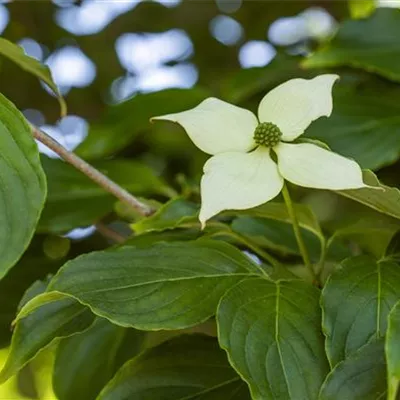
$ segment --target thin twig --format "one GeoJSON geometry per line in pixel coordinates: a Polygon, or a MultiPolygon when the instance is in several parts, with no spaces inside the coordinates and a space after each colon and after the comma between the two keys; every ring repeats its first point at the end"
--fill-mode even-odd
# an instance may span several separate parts
{"type": "Polygon", "coordinates": [[[96,169],[72,152],[69,151],[50,136],[36,127],[31,125],[34,138],[59,155],[62,159],[70,164],[80,171],[105,190],[113,195],[121,201],[134,209],[143,216],[149,216],[153,211],[150,207],[140,201],[127,191],[111,180],[105,175],[96,169]]]}

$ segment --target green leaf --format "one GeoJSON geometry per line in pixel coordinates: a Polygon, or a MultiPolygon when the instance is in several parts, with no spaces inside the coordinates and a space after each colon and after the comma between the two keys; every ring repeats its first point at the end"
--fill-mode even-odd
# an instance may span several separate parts
{"type": "Polygon", "coordinates": [[[387,247],[386,252],[385,254],[386,258],[391,259],[397,262],[400,262],[400,231],[398,231],[393,237],[391,241],[387,247]]]}
{"type": "Polygon", "coordinates": [[[33,58],[25,54],[24,50],[19,46],[3,38],[0,38],[0,54],[6,57],[28,72],[35,76],[47,84],[58,98],[61,108],[61,115],[64,116],[67,112],[67,107],[65,102],[59,91],[58,87],[53,80],[50,69],[45,65],[33,58]]]}
{"type": "Polygon", "coordinates": [[[365,251],[374,256],[378,259],[384,256],[388,247],[396,233],[400,228],[400,223],[397,221],[378,213],[378,219],[374,214],[369,217],[358,217],[354,223],[347,222],[344,226],[336,230],[332,236],[328,239],[328,247],[330,247],[338,240],[343,240],[345,239],[354,241],[365,251]]]}
{"type": "Polygon", "coordinates": [[[10,327],[16,315],[18,305],[21,301],[22,297],[31,284],[49,273],[53,273],[61,266],[58,261],[52,261],[43,255],[41,247],[42,242],[34,239],[31,244],[28,250],[18,262],[0,282],[0,348],[6,347],[9,343],[12,333],[10,327]]]}
{"type": "Polygon", "coordinates": [[[368,170],[363,170],[363,177],[364,183],[373,187],[370,188],[336,191],[341,195],[361,203],[375,210],[398,219],[400,219],[400,190],[396,188],[391,187],[381,184],[375,174],[368,170]]]}
{"type": "MultiPolygon", "coordinates": [[[[116,199],[83,174],[64,162],[43,156],[42,161],[48,183],[48,197],[39,225],[39,230],[43,232],[53,232],[58,233],[67,231],[78,227],[91,225],[99,220],[107,214],[112,212],[116,199]]],[[[152,170],[144,164],[136,161],[120,159],[97,162],[92,165],[104,173],[119,185],[139,196],[144,195],[157,194],[168,196],[172,194],[171,190],[166,185],[161,178],[156,177],[152,170]]]]}
{"type": "Polygon", "coordinates": [[[349,66],[364,69],[369,72],[375,72],[385,77],[400,82],[400,43],[397,39],[400,35],[400,10],[396,9],[382,8],[377,10],[374,14],[367,19],[346,21],[342,24],[333,40],[303,62],[304,66],[310,68],[321,68],[339,66],[349,66]],[[367,32],[371,34],[364,34],[367,32]]]}
{"type": "MultiPolygon", "coordinates": [[[[284,255],[299,255],[298,245],[295,237],[292,225],[287,223],[270,219],[243,216],[235,219],[232,223],[232,230],[237,233],[244,236],[259,246],[273,250],[284,255]]],[[[320,242],[314,234],[307,230],[302,229],[303,238],[312,259],[318,260],[320,252],[320,242]]]]}
{"type": "Polygon", "coordinates": [[[194,89],[170,89],[147,94],[139,94],[129,100],[114,106],[111,106],[105,116],[96,124],[90,129],[89,134],[83,143],[78,147],[76,151],[81,157],[93,159],[94,158],[102,158],[113,154],[124,148],[132,142],[139,134],[152,129],[150,122],[150,118],[154,116],[183,111],[192,108],[197,105],[208,96],[208,92],[199,88],[194,89]]]}
{"type": "Polygon", "coordinates": [[[173,400],[250,400],[250,396],[245,383],[241,380],[230,366],[223,351],[219,348],[217,342],[214,338],[197,334],[176,337],[162,344],[143,353],[125,364],[103,390],[97,400],[133,399],[140,400],[154,399],[173,400]]]}
{"type": "Polygon", "coordinates": [[[124,337],[125,329],[112,324],[108,320],[102,319],[97,319],[91,327],[84,332],[62,340],[57,349],[54,367],[53,378],[53,387],[58,400],[62,400],[79,399],[94,400],[104,386],[113,375],[114,370],[115,358],[119,347],[124,337]]]}
{"type": "Polygon", "coordinates": [[[396,400],[400,381],[400,349],[399,345],[400,341],[400,301],[398,301],[389,313],[388,320],[388,325],[385,346],[385,350],[387,365],[388,379],[388,400],[396,400]]]}
{"type": "Polygon", "coordinates": [[[336,85],[333,92],[334,104],[332,115],[328,118],[321,118],[311,124],[306,131],[306,136],[318,139],[327,144],[333,151],[345,156],[356,160],[363,168],[375,170],[398,160],[400,156],[400,142],[398,138],[400,130],[400,89],[392,84],[375,83],[375,81],[365,83],[360,80],[348,83],[345,78],[336,85]]]}
{"type": "Polygon", "coordinates": [[[350,14],[353,19],[356,19],[365,18],[369,16],[375,11],[377,5],[377,1],[375,0],[350,0],[348,1],[350,14]]]}
{"type": "MultiPolygon", "coordinates": [[[[124,332],[123,337],[120,343],[115,357],[113,374],[126,362],[131,359],[135,357],[142,352],[144,348],[153,346],[146,341],[149,335],[147,332],[129,328],[124,328],[123,330],[124,332]]],[[[169,334],[171,331],[161,331],[161,334],[169,334]]]]}
{"type": "MultiPolygon", "coordinates": [[[[86,329],[93,323],[94,317],[90,311],[75,300],[70,298],[62,298],[58,297],[33,309],[31,313],[25,316],[20,313],[20,316],[16,323],[12,338],[10,352],[7,360],[0,374],[0,383],[7,380],[37,355],[42,350],[46,348],[56,339],[67,337],[80,332],[86,329]]],[[[46,285],[36,283],[24,298],[21,306],[28,308],[30,303],[34,303],[37,298],[45,296],[44,294],[31,298],[33,294],[38,295],[41,291],[45,290],[46,285]],[[29,302],[24,305],[27,300],[29,302]]]]}
{"type": "MultiPolygon", "coordinates": [[[[232,226],[233,231],[251,239],[255,244],[287,252],[289,247],[291,247],[291,253],[296,252],[297,245],[288,239],[290,243],[282,243],[282,234],[287,234],[292,236],[291,220],[284,203],[273,202],[269,202],[261,206],[249,210],[237,211],[229,210],[221,214],[221,218],[228,217],[232,217],[245,215],[245,221],[249,222],[250,218],[246,216],[257,217],[250,220],[255,223],[245,227],[242,225],[243,219],[239,220],[235,219],[232,226]],[[269,230],[269,239],[267,234],[266,230],[269,230]],[[275,221],[283,222],[283,224],[276,223],[275,221]],[[277,229],[280,230],[278,234],[277,229]]],[[[142,234],[146,232],[158,231],[162,231],[170,229],[183,228],[199,227],[198,214],[199,206],[182,198],[176,198],[171,200],[158,209],[156,213],[131,225],[132,228],[136,234],[142,234]]],[[[325,241],[324,236],[315,217],[310,208],[305,205],[297,204],[296,208],[298,215],[300,225],[305,231],[306,236],[311,239],[307,242],[312,243],[317,258],[320,250],[313,239],[315,235],[319,240],[321,246],[325,241]]],[[[222,230],[222,234],[227,228],[212,221],[208,223],[207,228],[214,226],[218,231],[222,230]]]]}
{"type": "Polygon", "coordinates": [[[160,244],[145,248],[124,247],[119,249],[85,255],[67,263],[52,280],[49,291],[56,291],[72,296],[85,305],[89,306],[93,312],[119,325],[145,330],[172,329],[179,329],[195,325],[207,319],[214,314],[220,297],[233,285],[250,274],[258,272],[257,266],[237,249],[225,243],[214,241],[203,240],[195,242],[173,243],[160,244]]]}
{"type": "MultiPolygon", "coordinates": [[[[291,224],[291,219],[288,213],[286,205],[284,203],[276,202],[268,202],[256,208],[240,211],[227,211],[226,214],[247,215],[256,217],[267,218],[291,224]]],[[[296,204],[295,207],[296,213],[300,227],[301,227],[313,233],[318,237],[323,237],[318,221],[312,211],[308,206],[301,204],[296,204]]]]}
{"type": "Polygon", "coordinates": [[[383,341],[381,340],[367,344],[350,357],[338,364],[328,376],[322,387],[319,399],[324,400],[351,399],[373,400],[384,399],[386,390],[386,368],[384,354],[383,341]]]}
{"type": "Polygon", "coordinates": [[[227,351],[231,363],[249,385],[254,400],[283,399],[317,399],[320,387],[329,369],[324,350],[322,333],[320,329],[319,289],[300,281],[285,281],[271,282],[265,279],[255,278],[242,281],[227,292],[221,300],[217,314],[220,345],[227,351]]]}
{"type": "MultiPolygon", "coordinates": [[[[268,202],[258,207],[251,209],[240,211],[226,211],[221,215],[232,215],[236,216],[244,215],[253,217],[269,219],[284,222],[291,225],[292,221],[288,213],[286,205],[284,203],[276,202],[268,202]]],[[[299,225],[302,229],[309,231],[319,239],[322,248],[325,244],[325,239],[318,222],[313,212],[308,206],[301,204],[296,204],[294,205],[296,212],[299,225]]]]}
{"type": "Polygon", "coordinates": [[[387,317],[391,308],[399,300],[400,286],[400,266],[391,261],[376,261],[368,256],[357,256],[344,261],[339,269],[334,272],[328,280],[322,292],[321,303],[323,314],[323,330],[326,336],[326,350],[328,358],[332,367],[353,354],[372,339],[382,337],[386,334],[387,322],[387,317]]]}
{"type": "Polygon", "coordinates": [[[146,232],[159,231],[181,227],[186,227],[199,226],[200,224],[197,217],[199,209],[198,205],[182,198],[176,198],[168,202],[161,207],[152,215],[150,217],[144,218],[131,225],[132,228],[136,234],[142,234],[146,232]]]}
{"type": "Polygon", "coordinates": [[[139,235],[134,235],[128,238],[124,243],[124,245],[139,247],[148,247],[160,242],[186,241],[198,239],[200,235],[199,229],[175,229],[167,231],[159,232],[152,232],[139,235]]]}
{"type": "Polygon", "coordinates": [[[0,95],[0,233],[0,279],[4,277],[8,270],[15,264],[25,251],[33,236],[46,197],[46,180],[39,159],[38,150],[29,127],[21,113],[4,96],[0,95]]]}

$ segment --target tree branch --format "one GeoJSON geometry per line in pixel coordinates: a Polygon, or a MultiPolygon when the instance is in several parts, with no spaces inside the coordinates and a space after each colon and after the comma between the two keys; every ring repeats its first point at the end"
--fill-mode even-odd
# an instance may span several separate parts
{"type": "Polygon", "coordinates": [[[106,191],[110,193],[122,202],[135,209],[139,213],[144,216],[152,214],[153,210],[147,205],[143,203],[127,191],[111,180],[105,175],[96,169],[72,152],[69,151],[50,136],[35,126],[31,125],[34,138],[59,155],[62,159],[70,164],[80,171],[93,181],[103,188],[106,191]]]}

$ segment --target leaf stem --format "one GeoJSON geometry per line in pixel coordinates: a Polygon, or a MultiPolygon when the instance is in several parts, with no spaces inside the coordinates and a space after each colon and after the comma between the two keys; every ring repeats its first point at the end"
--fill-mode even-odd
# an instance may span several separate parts
{"type": "Polygon", "coordinates": [[[316,274],[318,278],[319,279],[324,269],[325,261],[327,253],[327,249],[328,245],[325,240],[322,244],[321,242],[321,252],[320,257],[316,270],[316,274]]]}
{"type": "Polygon", "coordinates": [[[300,229],[293,202],[292,201],[286,183],[284,183],[282,193],[289,215],[292,221],[293,228],[297,243],[305,265],[309,271],[311,275],[314,282],[316,282],[316,275],[310,260],[309,255],[302,236],[300,229]]]}
{"type": "Polygon", "coordinates": [[[120,186],[111,180],[105,175],[93,167],[74,153],[68,150],[50,136],[36,127],[31,125],[32,132],[35,139],[42,143],[59,155],[62,159],[70,164],[100,186],[105,190],[113,195],[122,202],[135,209],[139,213],[144,216],[150,215],[153,211],[150,207],[143,203],[120,186]]]}

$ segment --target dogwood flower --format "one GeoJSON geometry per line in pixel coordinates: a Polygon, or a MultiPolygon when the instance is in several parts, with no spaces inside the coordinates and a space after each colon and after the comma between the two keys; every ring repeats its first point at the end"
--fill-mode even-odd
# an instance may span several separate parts
{"type": "Polygon", "coordinates": [[[197,147],[212,156],[206,163],[201,181],[201,208],[199,218],[203,228],[206,221],[223,210],[232,209],[240,210],[255,207],[276,197],[283,188],[284,179],[297,185],[310,188],[337,190],[362,188],[366,186],[363,182],[361,169],[356,162],[311,143],[291,143],[299,137],[313,121],[323,116],[330,117],[332,110],[332,87],[339,76],[326,73],[309,80],[303,79],[292,79],[270,91],[262,100],[258,109],[258,119],[252,112],[215,98],[208,98],[191,110],[151,118],[158,120],[169,120],[180,124],[197,147]]]}

